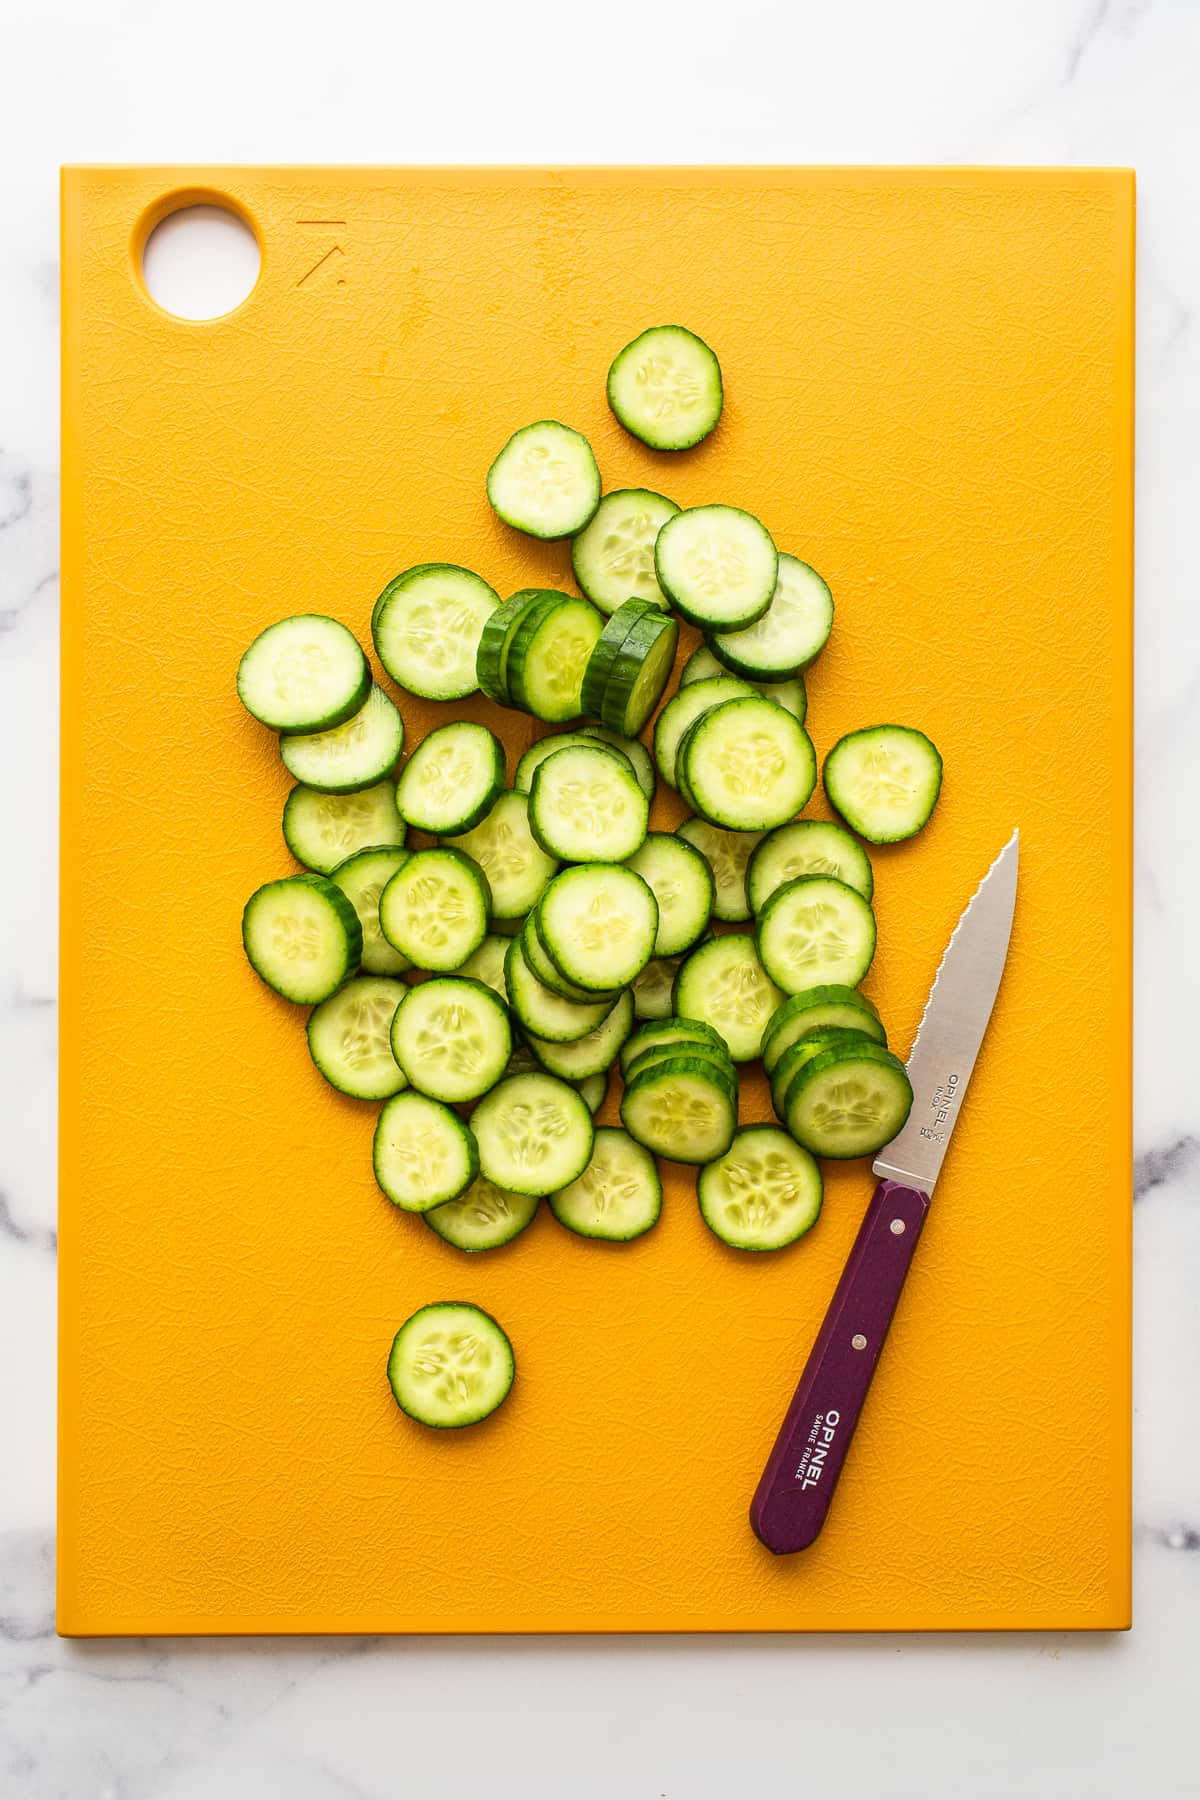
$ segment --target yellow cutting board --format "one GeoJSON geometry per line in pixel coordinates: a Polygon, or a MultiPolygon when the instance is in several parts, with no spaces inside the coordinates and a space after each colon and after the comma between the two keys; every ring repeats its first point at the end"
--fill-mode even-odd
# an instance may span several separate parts
{"type": "MultiPolygon", "coordinates": [[[[64,326],[60,1630],[68,1634],[285,1632],[1112,1627],[1129,1623],[1129,1388],[1132,175],[1097,170],[476,170],[73,168],[64,175],[64,326]],[[485,467],[514,427],[549,415],[590,437],[607,483],[747,506],[832,584],[836,635],[810,676],[810,725],[820,754],[847,728],[893,719],[926,729],[945,753],[944,797],[927,832],[875,857],[881,947],[868,984],[903,1055],[958,911],[1015,825],[1021,827],[1021,886],[1009,968],[952,1151],[828,1528],[810,1552],[777,1561],[749,1533],[748,1500],[873,1185],[866,1164],[828,1170],[826,1209],[811,1237],[775,1257],[739,1257],[700,1222],[689,1170],[669,1168],[661,1227],[630,1247],[587,1244],[544,1215],[509,1249],[466,1259],[377,1193],[369,1156],[374,1109],[336,1096],[309,1064],[301,1015],[270,994],[243,964],[238,918],[249,891],[290,867],[278,824],[288,782],[271,737],[239,709],[233,679],[243,645],[278,615],[327,609],[368,641],[372,600],[399,568],[442,558],[477,568],[497,589],[570,584],[568,548],[526,540],[496,522],[484,501],[485,467]],[[514,1339],[520,1372],[509,1404],[477,1431],[429,1434],[398,1413],[383,1373],[393,1332],[422,1302],[463,1297],[496,1313],[514,1339]],[[646,324],[680,319],[715,345],[728,383],[721,427],[692,454],[656,456],[625,435],[606,410],[603,378],[613,353],[646,324]],[[139,251],[152,224],[182,200],[209,197],[240,207],[263,245],[259,286],[232,316],[198,325],[164,315],[142,289],[139,251]]],[[[532,725],[474,700],[457,710],[497,725],[514,760],[532,725]]],[[[448,708],[405,702],[410,744],[448,708]]],[[[764,1116],[762,1086],[750,1084],[742,1116],[764,1116]]]]}

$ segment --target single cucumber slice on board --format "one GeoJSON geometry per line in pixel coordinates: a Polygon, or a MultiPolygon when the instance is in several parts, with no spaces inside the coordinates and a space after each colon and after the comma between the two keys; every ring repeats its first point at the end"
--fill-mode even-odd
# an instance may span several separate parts
{"type": "Polygon", "coordinates": [[[578,717],[582,709],[581,690],[589,660],[604,625],[603,616],[589,601],[557,595],[523,613],[515,629],[504,669],[510,703],[551,724],[578,717]]]}
{"type": "Polygon", "coordinates": [[[252,970],[274,991],[296,1004],[314,1005],[328,998],[359,965],[363,937],[354,907],[338,887],[318,874],[303,874],[272,881],[259,888],[245,904],[242,921],[243,945],[252,970]]]}
{"type": "Polygon", "coordinates": [[[395,1401],[409,1417],[433,1428],[461,1428],[477,1423],[495,1411],[512,1387],[515,1365],[511,1344],[496,1320],[477,1306],[461,1302],[437,1302],[421,1308],[397,1331],[388,1360],[388,1379],[395,1401]]]}
{"type": "Polygon", "coordinates": [[[554,857],[548,855],[531,833],[527,795],[509,790],[501,793],[486,816],[468,832],[449,836],[444,841],[468,855],[483,869],[491,890],[493,920],[521,919],[535,904],[559,865],[554,857]]]}
{"type": "Polygon", "coordinates": [[[760,832],[733,831],[711,824],[708,820],[695,816],[682,821],[675,833],[703,855],[711,870],[715,886],[712,914],[722,922],[741,922],[750,918],[751,912],[747,892],[747,876],[749,863],[764,835],[760,832]]]}
{"type": "Polygon", "coordinates": [[[805,820],[782,825],[764,837],[755,850],[746,873],[746,891],[751,910],[757,915],[778,888],[803,875],[829,875],[856,889],[869,903],[873,894],[873,872],[868,856],[859,843],[843,828],[827,821],[805,820]]]}
{"type": "Polygon", "coordinates": [[[802,990],[786,999],[768,1023],[763,1042],[762,1063],[768,1076],[772,1075],[781,1057],[791,1044],[816,1031],[839,1027],[857,1030],[886,1045],[886,1033],[873,1002],[858,990],[842,984],[824,984],[802,990]]]}
{"type": "Polygon", "coordinates": [[[371,674],[366,658],[355,637],[338,621],[319,615],[300,615],[281,620],[266,628],[249,646],[238,665],[237,688],[240,701],[254,717],[278,732],[319,732],[334,727],[358,712],[371,692],[371,674]]]}
{"type": "Polygon", "coordinates": [[[716,825],[746,831],[769,829],[789,821],[808,801],[816,782],[816,759],[811,741],[795,717],[777,704],[755,695],[728,700],[702,714],[691,727],[679,749],[680,784],[696,809],[716,825]]]}
{"type": "Polygon", "coordinates": [[[307,1041],[314,1065],[334,1088],[352,1097],[367,1100],[385,1099],[407,1086],[405,1074],[395,1061],[390,1044],[390,1029],[396,1009],[409,990],[401,982],[383,977],[362,976],[352,979],[312,1010],[307,1025],[307,1041]]]}
{"type": "Polygon", "coordinates": [[[457,850],[439,847],[413,853],[387,884],[380,897],[380,926],[385,939],[420,968],[436,972],[455,972],[482,943],[486,934],[491,897],[485,876],[477,864],[457,850]]]}
{"type": "Polygon", "coordinates": [[[415,1090],[452,1105],[472,1101],[484,1095],[503,1075],[513,1047],[507,1006],[482,983],[462,976],[437,977],[406,990],[391,1021],[391,1054],[415,1090]]]}
{"type": "Polygon", "coordinates": [[[300,785],[291,790],[284,805],[282,825],[284,839],[292,856],[315,872],[329,874],[360,849],[404,845],[407,827],[397,811],[395,784],[389,780],[347,795],[333,795],[300,785]]]}
{"type": "Polygon", "coordinates": [[[640,1025],[627,1040],[620,1053],[620,1065],[623,1076],[636,1058],[648,1049],[668,1044],[705,1043],[727,1055],[727,1048],[724,1041],[712,1027],[704,1022],[674,1015],[640,1025]]]}
{"type": "Polygon", "coordinates": [[[833,622],[833,599],[827,584],[815,570],[795,557],[780,552],[776,585],[768,609],[756,623],[735,632],[713,632],[709,642],[717,657],[734,672],[755,679],[778,682],[799,675],[819,654],[829,637],[833,622]]]}
{"type": "Polygon", "coordinates": [[[648,1068],[625,1086],[620,1109],[621,1120],[632,1137],[654,1153],[682,1163],[707,1163],[724,1154],[732,1140],[737,1121],[737,1097],[711,1063],[681,1053],[648,1068]]]}
{"type": "Polygon", "coordinates": [[[760,1056],[765,1027],[785,996],[763,968],[752,937],[728,933],[702,944],[683,962],[676,980],[674,1002],[676,1014],[705,1022],[722,1038],[735,1062],[751,1060],[760,1056]]]}
{"type": "Polygon", "coordinates": [[[382,934],[379,922],[379,899],[386,884],[408,858],[409,852],[402,848],[379,847],[365,849],[350,856],[332,871],[329,878],[349,899],[358,917],[362,933],[361,967],[365,973],[380,976],[397,976],[411,968],[411,961],[389,944],[382,934]]]}
{"type": "Polygon", "coordinates": [[[852,829],[870,842],[883,845],[913,837],[928,821],[938,800],[942,778],[942,759],[933,742],[921,732],[904,726],[882,725],[854,731],[838,741],[825,759],[823,774],[825,790],[830,803],[852,829]]]}
{"type": "Polygon", "coordinates": [[[658,927],[653,952],[655,958],[677,956],[691,947],[707,930],[715,896],[715,884],[711,869],[702,852],[677,834],[651,833],[626,864],[649,885],[658,905],[658,927]]]}
{"type": "Polygon", "coordinates": [[[649,801],[654,800],[656,785],[653,762],[645,746],[636,738],[631,738],[600,725],[586,725],[581,728],[581,735],[607,744],[627,757],[634,769],[635,774],[649,801]]]}
{"type": "Polygon", "coordinates": [[[628,759],[604,745],[593,743],[570,746],[543,760],[536,769],[528,801],[530,827],[546,855],[567,862],[624,862],[645,842],[648,818],[648,801],[628,759]]]}
{"type": "Polygon", "coordinates": [[[723,390],[720,366],[716,355],[700,337],[680,325],[668,324],[646,329],[618,353],[609,369],[607,391],[610,408],[623,427],[654,450],[679,450],[695,446],[715,428],[723,408],[723,390]]]}
{"type": "Polygon", "coordinates": [[[656,575],[660,586],[683,616],[703,630],[730,630],[750,625],[768,611],[777,581],[778,555],[772,537],[759,520],[744,510],[720,504],[684,509],[666,522],[660,531],[655,548],[656,575]]]}
{"type": "Polygon", "coordinates": [[[870,905],[857,890],[830,876],[798,876],[769,897],[757,921],[756,937],[763,966],[782,991],[791,995],[827,982],[855,988],[867,973],[876,950],[876,922],[870,905]]]}
{"type": "Polygon", "coordinates": [[[480,1169],[474,1137],[468,1127],[444,1104],[408,1088],[386,1102],[378,1118],[373,1145],[374,1170],[377,1183],[387,1198],[402,1211],[423,1212],[456,1198],[468,1188],[480,1169]]]}
{"type": "MultiPolygon", "coordinates": [[[[807,710],[807,696],[803,677],[797,676],[791,679],[780,681],[749,680],[748,686],[785,707],[803,723],[807,710]]],[[[679,680],[680,690],[699,681],[727,675],[729,671],[713,653],[707,643],[703,643],[693,652],[684,665],[679,680]]]]}
{"type": "Polygon", "coordinates": [[[602,722],[609,730],[629,738],[636,738],[654,711],[668,682],[674,663],[679,628],[676,619],[657,613],[636,622],[619,648],[605,682],[599,710],[602,722]]]}
{"type": "Polygon", "coordinates": [[[689,728],[702,714],[729,699],[752,695],[754,690],[740,678],[726,674],[690,685],[686,690],[681,689],[664,707],[654,726],[654,757],[660,776],[671,787],[677,786],[677,754],[680,743],[689,728]]]}
{"type": "Polygon", "coordinates": [[[505,782],[504,750],[491,731],[481,724],[461,720],[432,730],[407,760],[397,786],[397,809],[410,826],[440,834],[460,834],[477,825],[492,808],[505,782]]]}
{"type": "Polygon", "coordinates": [[[662,1206],[662,1185],[653,1156],[624,1130],[614,1127],[601,1127],[596,1129],[592,1156],[585,1171],[571,1185],[550,1196],[549,1205],[557,1221],[584,1238],[627,1242],[646,1233],[658,1222],[662,1206]]]}
{"type": "Polygon", "coordinates": [[[583,593],[605,612],[610,614],[631,597],[650,602],[665,609],[668,605],[655,576],[654,545],[661,525],[679,509],[672,501],[648,489],[615,490],[605,495],[587,526],[573,540],[571,556],[574,576],[583,593]]]}
{"type": "Polygon", "coordinates": [[[499,704],[508,704],[507,659],[516,628],[527,612],[540,601],[556,597],[550,590],[522,589],[502,603],[486,620],[481,634],[476,656],[477,685],[486,697],[499,704]]]}
{"type": "Polygon", "coordinates": [[[582,989],[596,991],[619,989],[629,984],[651,958],[658,924],[658,907],[650,888],[636,873],[619,865],[597,863],[571,867],[555,877],[539,901],[535,916],[541,943],[561,974],[582,989]]]}
{"type": "Polygon", "coordinates": [[[821,1172],[813,1157],[776,1126],[748,1126],[737,1132],[727,1153],[701,1171],[696,1186],[701,1217],[717,1237],[733,1248],[757,1252],[776,1250],[797,1240],[813,1227],[821,1211],[823,1192],[821,1172]]]}
{"type": "Polygon", "coordinates": [[[280,755],[285,766],[296,780],[316,790],[345,794],[373,786],[394,769],[404,746],[404,725],[399,711],[379,686],[373,686],[363,707],[342,724],[314,734],[283,734],[280,739],[280,755]]]}
{"type": "Polygon", "coordinates": [[[912,1090],[903,1064],[883,1047],[864,1038],[857,1043],[845,1042],[829,1048],[806,1064],[793,1079],[788,1097],[787,1127],[794,1139],[816,1156],[838,1160],[875,1154],[893,1139],[905,1123],[912,1105],[912,1090]]]}
{"type": "Polygon", "coordinates": [[[510,1005],[524,1031],[540,1040],[570,1044],[586,1037],[604,1022],[615,1002],[607,998],[589,1004],[563,997],[545,984],[533,973],[525,947],[530,935],[530,921],[525,930],[511,941],[505,963],[505,978],[510,1005]]]}
{"type": "Polygon", "coordinates": [[[495,513],[508,525],[541,539],[558,539],[579,533],[595,513],[601,497],[601,477],[591,448],[582,434],[556,421],[543,420],[519,429],[508,441],[487,472],[487,497],[495,513]]]}
{"type": "Polygon", "coordinates": [[[631,1031],[634,1023],[633,999],[629,991],[624,991],[601,1023],[585,1036],[565,1043],[542,1039],[530,1033],[527,1041],[541,1065],[550,1073],[576,1083],[608,1069],[631,1031]]]}
{"type": "Polygon", "coordinates": [[[455,972],[460,977],[480,982],[494,992],[499,999],[507,1003],[507,992],[505,984],[504,965],[511,939],[496,933],[489,933],[478,948],[455,972]]]}
{"type": "Polygon", "coordinates": [[[484,626],[500,604],[499,595],[478,574],[453,564],[431,563],[404,570],[390,581],[374,604],[371,621],[372,637],[381,663],[391,678],[409,693],[441,702],[465,697],[478,689],[477,653],[484,626]]]}
{"type": "Polygon", "coordinates": [[[573,1182],[589,1163],[594,1139],[592,1116],[577,1089],[556,1077],[540,1073],[506,1077],[478,1104],[471,1115],[471,1127],[478,1144],[481,1171],[498,1186],[514,1192],[542,1195],[555,1192],[573,1182]]]}
{"type": "Polygon", "coordinates": [[[461,1251],[474,1253],[498,1248],[512,1241],[532,1222],[540,1203],[539,1197],[506,1192],[479,1175],[459,1200],[448,1202],[421,1215],[425,1224],[447,1243],[461,1251]]]}

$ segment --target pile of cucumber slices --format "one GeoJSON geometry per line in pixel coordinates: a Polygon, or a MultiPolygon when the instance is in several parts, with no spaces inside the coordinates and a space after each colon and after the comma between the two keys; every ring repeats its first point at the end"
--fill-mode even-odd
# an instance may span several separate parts
{"type": "MultiPolygon", "coordinates": [[[[540,421],[515,432],[487,472],[487,499],[506,524],[540,538],[569,538],[577,594],[528,588],[505,600],[469,569],[432,562],[399,573],[376,600],[370,626],[378,662],[399,691],[447,704],[451,715],[406,755],[403,708],[376,680],[354,634],[324,615],[290,616],[266,628],[241,657],[237,690],[249,713],[278,734],[281,758],[296,782],[283,809],[283,838],[302,871],[266,883],[246,903],[242,937],[252,969],[283,998],[308,1008],[307,1039],[315,1067],[341,1093],[381,1104],[374,1135],[374,1173],[382,1193],[461,1252],[492,1250],[526,1229],[544,1196],[560,1223],[586,1239],[633,1240],[655,1226],[663,1201],[656,1157],[697,1166],[699,1213],[716,1236],[740,1251],[774,1251],[807,1233],[821,1210],[820,1158],[867,1157],[892,1139],[908,1115],[912,1092],[873,1003],[860,991],[876,950],[872,867],[864,846],[911,838],[928,820],[941,789],[941,757],[922,732],[886,723],[843,736],[824,759],[823,791],[844,824],[799,817],[819,782],[802,678],[834,623],[829,586],[747,510],[718,503],[683,509],[646,488],[603,489],[588,440],[558,421],[540,421]],[[508,771],[503,745],[487,725],[453,717],[453,703],[477,692],[550,726],[508,771]],[[779,1124],[738,1127],[739,1065],[762,1059],[779,1124]],[[679,794],[690,814],[673,832],[649,827],[659,782],[679,794]],[[621,1073],[620,1126],[593,1124],[616,1065],[621,1073]],[[702,633],[663,703],[677,657],[681,620],[702,633]]],[[[467,1302],[440,1302],[416,1312],[395,1337],[388,1375],[400,1406],[430,1426],[470,1425],[495,1410],[513,1382],[512,1346],[496,1320],[467,1302]]],[[[614,359],[607,397],[620,423],[654,450],[687,449],[712,431],[722,411],[722,372],[709,346],[680,326],[647,330],[614,359]]]]}

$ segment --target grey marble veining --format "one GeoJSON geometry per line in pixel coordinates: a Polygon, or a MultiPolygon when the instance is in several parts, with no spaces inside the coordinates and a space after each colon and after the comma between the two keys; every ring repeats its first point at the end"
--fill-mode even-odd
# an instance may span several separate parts
{"type": "Polygon", "coordinates": [[[1189,0],[1015,0],[1003,8],[934,0],[842,6],[615,1],[601,18],[534,0],[522,22],[482,5],[416,14],[351,0],[332,17],[302,4],[285,34],[269,13],[212,0],[199,31],[190,13],[20,1],[4,29],[9,68],[0,299],[0,1134],[0,1794],[43,1800],[378,1800],[503,1799],[718,1800],[767,1780],[856,1796],[1025,1795],[1031,1800],[1194,1794],[1200,1576],[1200,1106],[1190,1021],[1200,1013],[1200,624],[1192,525],[1200,482],[1200,236],[1194,225],[1200,91],[1200,10],[1189,0]],[[1135,1632],[1125,1637],[566,1642],[298,1640],[68,1644],[53,1635],[55,832],[57,670],[56,162],[67,159],[181,160],[911,161],[1133,163],[1139,170],[1137,937],[1135,1632]]]}

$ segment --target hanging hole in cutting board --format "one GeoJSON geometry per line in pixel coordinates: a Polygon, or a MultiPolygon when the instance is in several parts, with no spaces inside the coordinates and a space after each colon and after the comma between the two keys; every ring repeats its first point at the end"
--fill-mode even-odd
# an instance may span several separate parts
{"type": "Polygon", "coordinates": [[[192,321],[218,319],[237,308],[254,290],[262,263],[259,242],[247,221],[227,207],[211,204],[185,204],[159,221],[147,238],[142,255],[142,276],[149,294],[162,309],[177,317],[192,321]]]}

